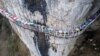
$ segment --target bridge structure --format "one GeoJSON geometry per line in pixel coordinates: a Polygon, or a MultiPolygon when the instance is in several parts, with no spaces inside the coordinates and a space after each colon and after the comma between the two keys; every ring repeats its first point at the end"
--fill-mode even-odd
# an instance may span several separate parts
{"type": "Polygon", "coordinates": [[[100,13],[100,9],[99,9],[92,15],[83,23],[79,26],[70,30],[71,31],[65,30],[58,30],[50,28],[47,27],[42,25],[36,24],[36,22],[33,22],[23,21],[17,18],[16,15],[11,15],[7,10],[1,9],[0,8],[0,13],[4,16],[6,17],[11,21],[17,25],[24,28],[32,31],[36,31],[45,33],[46,35],[50,35],[58,37],[63,37],[68,38],[77,36],[84,32],[89,26],[91,24],[99,17],[100,13]]]}
{"type": "MultiPolygon", "coordinates": [[[[42,1],[38,4],[34,3],[35,0],[13,0],[14,1],[8,0],[0,0],[3,3],[1,4],[5,7],[0,7],[0,14],[1,14],[6,17],[9,21],[11,25],[15,32],[17,32],[20,38],[25,44],[28,48],[30,52],[31,56],[68,56],[69,53],[72,49],[73,48],[76,41],[77,37],[85,31],[100,15],[100,6],[92,4],[93,0],[74,0],[69,1],[65,0],[40,0],[42,1]],[[31,2],[33,1],[33,3],[31,2]],[[25,2],[26,1],[28,2],[25,2]],[[46,11],[48,12],[45,12],[46,11]],[[78,22],[80,23],[77,23],[78,22]],[[41,34],[42,33],[44,34],[41,34]],[[41,36],[38,36],[39,35],[41,36]]],[[[98,3],[97,3],[95,4],[100,4],[98,3]]]]}

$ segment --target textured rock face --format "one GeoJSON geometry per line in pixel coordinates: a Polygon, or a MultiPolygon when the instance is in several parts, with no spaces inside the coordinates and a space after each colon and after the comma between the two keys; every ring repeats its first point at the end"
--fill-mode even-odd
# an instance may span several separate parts
{"type": "MultiPolygon", "coordinates": [[[[72,29],[70,28],[75,27],[79,25],[77,22],[80,22],[78,21],[79,19],[84,21],[84,19],[83,19],[85,15],[86,15],[90,8],[91,8],[92,4],[91,5],[92,0],[88,0],[90,1],[86,0],[82,1],[84,0],[70,0],[72,1],[68,0],[46,0],[47,2],[47,7],[49,14],[50,17],[47,18],[51,18],[49,19],[48,20],[48,25],[51,27],[55,28],[56,30],[56,28],[61,29],[66,29],[64,28],[68,29],[72,29]],[[51,19],[52,19],[52,22],[57,22],[55,23],[51,23],[51,19]],[[52,24],[54,25],[51,25],[52,24]]],[[[81,21],[80,23],[82,23],[81,21]]]]}
{"type": "MultiPolygon", "coordinates": [[[[44,24],[51,28],[57,29],[58,30],[62,29],[63,30],[70,30],[74,27],[76,27],[85,20],[86,19],[84,19],[86,15],[90,8],[91,8],[92,4],[91,4],[93,0],[11,0],[13,1],[9,0],[2,0],[4,3],[5,8],[12,14],[16,14],[16,15],[19,19],[20,20],[24,22],[28,21],[33,22],[33,20],[42,24],[44,24]]],[[[10,22],[13,28],[18,34],[22,41],[26,44],[30,51],[31,55],[32,56],[67,56],[68,54],[74,46],[75,42],[77,38],[72,38],[68,39],[55,37],[54,36],[50,36],[46,37],[48,36],[43,37],[44,38],[44,40],[41,40],[44,41],[43,44],[45,41],[45,44],[49,46],[48,49],[48,51],[46,53],[49,55],[44,55],[43,52],[41,52],[39,48],[39,44],[42,41],[40,41],[39,43],[39,39],[42,38],[41,36],[37,36],[36,31],[35,33],[29,30],[25,29],[22,28],[11,22],[10,22]]],[[[43,49],[43,48],[45,47],[40,48],[43,49]]]]}
{"type": "Polygon", "coordinates": [[[7,10],[13,14],[14,12],[17,16],[18,17],[24,20],[28,20],[32,21],[35,20],[39,22],[44,23],[45,21],[46,25],[47,25],[52,28],[57,29],[61,29],[66,30],[67,28],[67,30],[77,26],[80,24],[78,23],[82,23],[82,20],[83,22],[86,15],[90,8],[91,8],[92,4],[91,5],[92,0],[83,0],[85,1],[81,0],[70,0],[72,1],[66,0],[37,0],[39,1],[31,0],[25,0],[19,1],[21,0],[16,1],[16,0],[8,2],[10,1],[8,0],[4,0],[6,5],[6,8],[9,9],[7,10]],[[12,10],[10,9],[13,8],[12,10]]]}

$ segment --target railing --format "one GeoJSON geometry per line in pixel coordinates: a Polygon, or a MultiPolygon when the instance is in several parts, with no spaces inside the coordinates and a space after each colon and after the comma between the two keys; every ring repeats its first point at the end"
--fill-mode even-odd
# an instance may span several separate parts
{"type": "Polygon", "coordinates": [[[43,32],[47,35],[55,36],[60,38],[64,37],[65,38],[72,38],[79,35],[85,31],[88,27],[91,23],[92,24],[99,16],[100,14],[100,9],[94,14],[91,16],[83,23],[79,26],[75,28],[74,27],[71,31],[63,30],[58,30],[46,27],[47,26],[37,24],[33,22],[31,22],[23,21],[17,18],[16,15],[12,15],[7,11],[3,9],[0,9],[0,13],[4,16],[8,18],[8,19],[19,26],[25,28],[23,29],[27,29],[33,31],[43,32]]]}

